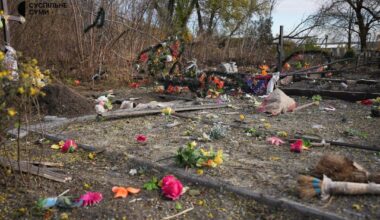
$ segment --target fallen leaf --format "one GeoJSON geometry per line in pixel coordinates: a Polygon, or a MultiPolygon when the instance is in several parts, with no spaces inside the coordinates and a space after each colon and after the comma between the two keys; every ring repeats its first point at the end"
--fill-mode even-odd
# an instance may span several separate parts
{"type": "Polygon", "coordinates": [[[202,206],[206,203],[205,202],[204,200],[198,200],[197,203],[197,205],[202,206]]]}
{"type": "Polygon", "coordinates": [[[362,211],[363,206],[359,204],[356,204],[356,203],[352,205],[352,208],[358,211],[362,211]]]}
{"type": "Polygon", "coordinates": [[[281,158],[280,157],[272,156],[269,158],[271,161],[279,161],[281,158]]]}
{"type": "Polygon", "coordinates": [[[88,157],[90,160],[94,160],[96,155],[95,153],[90,153],[89,152],[88,157]]]}
{"type": "Polygon", "coordinates": [[[197,196],[201,194],[199,190],[194,189],[190,189],[192,190],[189,190],[189,195],[192,196],[197,196]]]}
{"type": "Polygon", "coordinates": [[[85,190],[92,188],[91,187],[91,185],[87,183],[83,183],[85,184],[83,186],[85,190]]]}
{"type": "Polygon", "coordinates": [[[68,220],[69,219],[69,215],[65,212],[64,212],[60,214],[60,220],[68,220]]]}
{"type": "Polygon", "coordinates": [[[264,128],[269,129],[272,127],[270,123],[264,123],[264,128]]]}
{"type": "Polygon", "coordinates": [[[181,204],[182,203],[176,202],[175,205],[176,210],[182,210],[183,208],[181,204]]]}
{"type": "Polygon", "coordinates": [[[204,172],[203,169],[197,169],[197,171],[196,171],[198,175],[203,175],[204,172]]]}

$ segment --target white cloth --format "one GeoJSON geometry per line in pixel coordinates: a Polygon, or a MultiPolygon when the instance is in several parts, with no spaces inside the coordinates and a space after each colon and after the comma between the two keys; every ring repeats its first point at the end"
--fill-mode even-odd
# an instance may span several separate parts
{"type": "Polygon", "coordinates": [[[6,69],[12,72],[11,73],[11,74],[14,80],[18,80],[19,76],[18,72],[18,65],[17,61],[16,50],[10,46],[5,46],[5,47],[7,51],[5,54],[5,57],[3,63],[6,69]]]}
{"type": "Polygon", "coordinates": [[[268,83],[267,87],[267,91],[266,94],[268,95],[273,92],[274,88],[274,85],[275,87],[277,81],[279,80],[280,76],[280,72],[275,72],[277,73],[273,73],[272,77],[268,83]]]}

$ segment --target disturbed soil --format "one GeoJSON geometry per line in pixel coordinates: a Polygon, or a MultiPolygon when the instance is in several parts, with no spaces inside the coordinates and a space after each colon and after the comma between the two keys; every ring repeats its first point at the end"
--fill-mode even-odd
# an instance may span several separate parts
{"type": "MultiPolygon", "coordinates": [[[[317,198],[306,200],[300,199],[296,190],[298,174],[309,174],[323,154],[338,154],[347,156],[363,166],[371,172],[380,170],[380,154],[376,152],[337,146],[313,147],[298,154],[291,152],[288,142],[278,147],[266,142],[266,136],[285,131],[290,138],[297,133],[312,135],[324,139],[379,147],[380,137],[380,119],[370,117],[370,107],[357,103],[325,98],[319,104],[302,110],[273,117],[257,112],[251,99],[245,99],[241,97],[231,97],[230,107],[217,109],[180,113],[186,116],[192,116],[194,120],[171,116],[156,115],[107,121],[102,120],[73,123],[45,131],[51,134],[58,134],[84,144],[107,150],[96,155],[95,159],[89,159],[88,152],[81,150],[71,154],[64,154],[49,147],[53,142],[36,145],[37,136],[29,136],[21,142],[22,158],[64,163],[59,172],[71,175],[74,180],[68,183],[59,183],[33,176],[7,173],[7,187],[0,187],[0,219],[65,219],[66,215],[71,219],[159,219],[176,214],[190,207],[195,208],[178,218],[183,219],[305,219],[296,212],[273,208],[219,189],[201,187],[190,182],[183,182],[192,189],[200,192],[196,195],[184,194],[177,203],[181,203],[182,209],[176,209],[176,202],[164,199],[159,191],[143,191],[136,195],[129,196],[125,199],[113,199],[112,186],[128,186],[141,187],[154,176],[161,178],[167,173],[135,164],[128,159],[130,156],[169,167],[179,167],[171,157],[175,156],[178,148],[193,140],[205,148],[222,149],[225,157],[224,162],[219,168],[205,169],[202,175],[216,181],[221,181],[259,193],[279,198],[284,198],[326,211],[331,212],[348,219],[380,219],[380,198],[375,196],[334,196],[328,203],[317,198]],[[93,207],[68,210],[56,209],[42,210],[36,209],[36,201],[40,198],[55,196],[70,188],[69,194],[76,195],[89,191],[103,192],[104,200],[93,207]],[[201,119],[249,128],[254,128],[262,133],[252,136],[244,129],[224,125],[224,137],[218,139],[206,140],[203,134],[210,134],[214,126],[203,123],[201,119]],[[139,133],[149,137],[146,144],[137,143],[136,137],[139,133]],[[138,169],[138,174],[132,176],[128,173],[132,169],[138,169]],[[239,119],[241,114],[245,116],[244,120],[239,119]]],[[[140,98],[135,102],[144,103],[152,101],[173,101],[160,98],[149,86],[136,89],[115,90],[116,99],[140,98]]],[[[9,158],[16,159],[17,141],[12,141],[7,144],[9,158]]],[[[293,97],[299,106],[313,101],[305,97],[293,97]]],[[[198,175],[196,169],[184,169],[184,173],[191,175],[198,175]]],[[[194,97],[188,93],[180,95],[189,98],[194,97]]],[[[81,92],[84,96],[91,97],[89,92],[81,92]]],[[[205,103],[216,102],[215,100],[201,100],[205,103]]],[[[1,156],[6,156],[2,149],[1,156]]]]}
{"type": "MultiPolygon", "coordinates": [[[[265,141],[266,136],[251,137],[242,129],[237,129],[226,126],[226,137],[217,140],[205,141],[202,133],[210,134],[213,126],[202,123],[198,120],[189,120],[180,118],[158,115],[109,121],[76,123],[57,129],[53,132],[72,138],[82,143],[106,149],[110,152],[122,152],[153,162],[175,155],[178,148],[193,140],[197,141],[205,148],[222,149],[225,154],[225,162],[220,168],[203,170],[205,175],[216,180],[222,180],[236,186],[249,188],[254,191],[277,197],[284,197],[350,218],[368,218],[375,219],[380,217],[379,206],[380,198],[373,196],[361,196],[351,197],[345,196],[333,197],[333,201],[327,205],[318,199],[307,201],[299,199],[296,190],[296,179],[299,174],[309,174],[317,162],[323,154],[339,154],[348,156],[371,171],[380,170],[380,155],[374,152],[337,146],[314,147],[299,154],[292,153],[288,144],[280,146],[272,146],[265,141]],[[145,134],[148,138],[148,142],[144,144],[137,143],[134,137],[139,134],[145,134]],[[180,123],[176,126],[168,129],[167,124],[180,123]]],[[[370,107],[354,103],[331,99],[323,100],[320,105],[312,107],[296,112],[273,117],[263,114],[258,114],[252,104],[247,107],[250,101],[233,98],[231,105],[238,108],[227,108],[212,110],[180,113],[200,119],[205,119],[228,124],[242,125],[269,132],[285,131],[291,137],[296,133],[318,136],[327,140],[337,140],[343,142],[377,146],[380,140],[380,134],[378,130],[380,124],[379,119],[370,117],[370,107]],[[241,122],[239,118],[239,114],[245,114],[245,119],[241,122]],[[327,107],[335,107],[335,111],[324,110],[327,107]]],[[[143,98],[140,102],[144,102],[144,97],[150,91],[143,88],[125,97],[134,97],[138,96],[143,98]]],[[[308,98],[295,98],[299,105],[311,102],[308,98]]],[[[163,160],[160,164],[177,167],[173,160],[163,160]]],[[[195,174],[196,170],[189,169],[187,172],[195,174]]],[[[153,96],[148,95],[147,100],[151,100],[153,96]]]]}

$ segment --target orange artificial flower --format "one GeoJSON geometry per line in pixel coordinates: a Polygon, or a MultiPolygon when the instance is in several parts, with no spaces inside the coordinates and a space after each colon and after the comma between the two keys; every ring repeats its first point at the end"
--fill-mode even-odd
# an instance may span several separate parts
{"type": "Polygon", "coordinates": [[[269,66],[265,65],[262,65],[258,67],[261,69],[261,75],[265,76],[269,73],[266,72],[269,70],[269,66]]]}
{"type": "Polygon", "coordinates": [[[112,192],[114,192],[115,193],[114,198],[120,198],[118,197],[125,198],[128,196],[128,193],[136,194],[140,192],[140,189],[139,188],[127,187],[128,188],[122,187],[118,187],[116,186],[112,188],[112,192]]]}

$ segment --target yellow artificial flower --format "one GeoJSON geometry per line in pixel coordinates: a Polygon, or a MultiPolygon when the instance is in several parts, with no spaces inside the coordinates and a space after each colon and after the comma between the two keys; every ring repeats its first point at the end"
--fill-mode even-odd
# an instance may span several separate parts
{"type": "Polygon", "coordinates": [[[25,91],[23,87],[19,87],[17,91],[19,94],[24,94],[25,91]]]}
{"type": "Polygon", "coordinates": [[[197,169],[197,171],[196,171],[198,175],[203,175],[204,172],[203,169],[197,169]]]}
{"type": "Polygon", "coordinates": [[[213,167],[213,168],[217,166],[217,165],[214,161],[210,159],[210,160],[207,161],[206,165],[209,167],[213,167]]]}
{"type": "Polygon", "coordinates": [[[162,112],[164,115],[170,115],[175,112],[174,111],[172,108],[168,107],[167,107],[163,109],[162,112]]]}
{"type": "Polygon", "coordinates": [[[218,150],[217,154],[214,159],[214,163],[218,165],[219,165],[223,163],[223,152],[222,150],[218,150]]]}
{"type": "Polygon", "coordinates": [[[202,148],[200,150],[202,154],[202,155],[206,156],[210,156],[210,151],[207,151],[202,148]]]}
{"type": "Polygon", "coordinates": [[[14,117],[17,113],[17,111],[12,107],[13,108],[9,108],[8,107],[7,112],[10,117],[14,117]]]}
{"type": "Polygon", "coordinates": [[[21,77],[22,79],[26,79],[30,77],[30,75],[26,73],[21,73],[21,77]]]}
{"type": "Polygon", "coordinates": [[[242,122],[245,118],[245,115],[241,114],[240,113],[239,117],[242,122]]]}
{"type": "Polygon", "coordinates": [[[34,96],[38,94],[39,92],[40,91],[36,88],[32,87],[30,89],[30,96],[34,96]]]}
{"type": "Polygon", "coordinates": [[[39,62],[35,59],[32,59],[31,62],[32,65],[37,65],[38,63],[39,62]]]}
{"type": "Polygon", "coordinates": [[[0,79],[5,77],[9,75],[9,71],[3,70],[5,71],[1,71],[0,74],[0,79]]]}
{"type": "Polygon", "coordinates": [[[5,58],[5,54],[1,51],[0,52],[0,61],[1,61],[5,58]]]}
{"type": "Polygon", "coordinates": [[[192,148],[194,148],[198,145],[197,144],[195,141],[191,141],[193,142],[190,142],[189,146],[192,148]]]}

